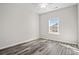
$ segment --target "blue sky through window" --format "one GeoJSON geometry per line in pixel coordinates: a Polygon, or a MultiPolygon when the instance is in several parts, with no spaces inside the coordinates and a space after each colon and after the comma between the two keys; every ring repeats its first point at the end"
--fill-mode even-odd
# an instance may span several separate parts
{"type": "Polygon", "coordinates": [[[52,18],[54,19],[50,19],[49,22],[49,26],[51,26],[55,24],[59,24],[60,23],[59,18],[52,18]]]}

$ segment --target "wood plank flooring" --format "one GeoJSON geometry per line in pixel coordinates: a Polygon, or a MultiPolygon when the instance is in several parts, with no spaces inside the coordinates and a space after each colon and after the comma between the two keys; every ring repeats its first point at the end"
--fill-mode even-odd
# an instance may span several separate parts
{"type": "Polygon", "coordinates": [[[63,46],[62,43],[56,42],[51,40],[43,39],[38,39],[36,40],[35,40],[21,44],[8,48],[1,50],[0,51],[0,55],[79,55],[79,53],[74,51],[73,49],[69,48],[68,49],[65,45],[64,47],[65,43],[63,46]]]}

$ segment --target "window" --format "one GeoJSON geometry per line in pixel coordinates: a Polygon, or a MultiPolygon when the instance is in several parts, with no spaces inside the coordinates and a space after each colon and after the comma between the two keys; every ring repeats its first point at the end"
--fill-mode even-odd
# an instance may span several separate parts
{"type": "Polygon", "coordinates": [[[57,17],[50,19],[49,20],[49,33],[55,34],[59,34],[59,25],[60,21],[59,18],[55,18],[57,17]]]}

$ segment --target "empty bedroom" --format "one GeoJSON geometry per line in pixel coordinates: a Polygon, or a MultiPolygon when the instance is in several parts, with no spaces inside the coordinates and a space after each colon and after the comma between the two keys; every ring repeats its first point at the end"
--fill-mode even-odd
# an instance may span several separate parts
{"type": "Polygon", "coordinates": [[[79,36],[78,38],[79,32],[79,4],[77,3],[0,3],[0,55],[79,55],[79,36]]]}

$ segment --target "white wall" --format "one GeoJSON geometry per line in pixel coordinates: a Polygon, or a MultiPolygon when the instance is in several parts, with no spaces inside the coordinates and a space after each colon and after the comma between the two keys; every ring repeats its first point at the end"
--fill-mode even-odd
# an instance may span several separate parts
{"type": "Polygon", "coordinates": [[[78,47],[79,45],[79,3],[78,5],[78,47]]]}
{"type": "Polygon", "coordinates": [[[28,5],[30,4],[0,4],[0,49],[14,45],[27,41],[32,40],[30,39],[35,39],[39,37],[39,26],[38,28],[39,24],[38,15],[34,12],[32,7],[30,6],[28,5]]]}
{"type": "Polygon", "coordinates": [[[39,27],[40,31],[39,34],[40,32],[40,37],[43,38],[45,38],[53,40],[65,42],[70,43],[76,44],[77,42],[77,6],[75,5],[76,6],[72,6],[58,10],[46,13],[40,15],[40,24],[39,22],[40,29],[39,27]],[[59,30],[60,28],[60,34],[59,35],[51,34],[48,33],[48,20],[54,17],[59,17],[60,21],[61,21],[60,26],[59,30]]]}

